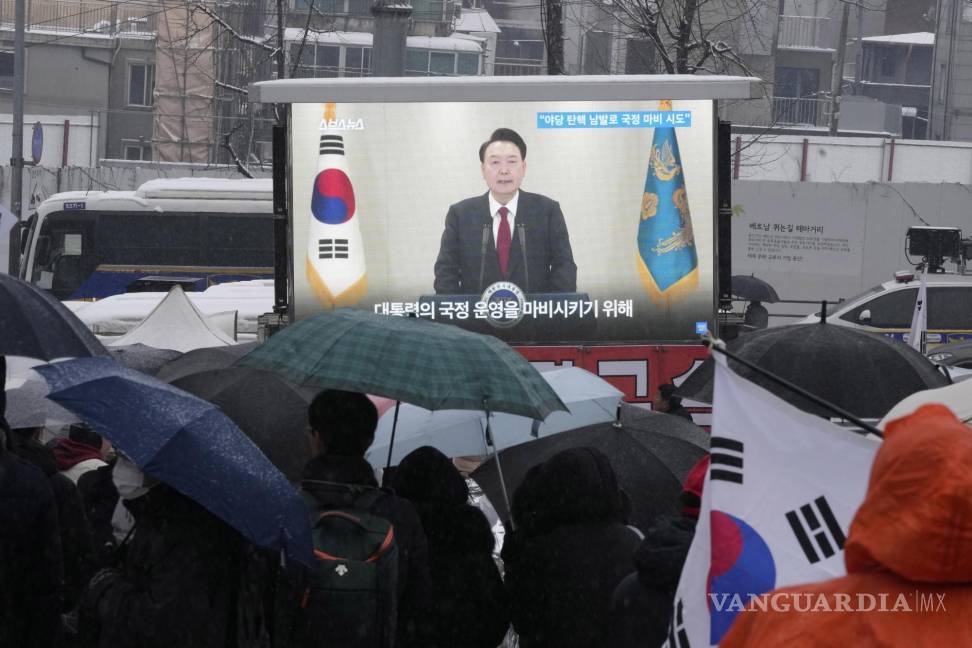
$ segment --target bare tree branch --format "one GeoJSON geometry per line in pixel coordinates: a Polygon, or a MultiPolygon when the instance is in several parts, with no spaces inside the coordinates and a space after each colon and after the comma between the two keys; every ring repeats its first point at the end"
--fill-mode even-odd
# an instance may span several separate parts
{"type": "Polygon", "coordinates": [[[254,37],[241,34],[217,14],[208,7],[200,4],[195,4],[194,9],[202,12],[209,16],[216,23],[220,25],[234,38],[243,43],[274,53],[280,48],[269,45],[265,42],[254,37]]]}

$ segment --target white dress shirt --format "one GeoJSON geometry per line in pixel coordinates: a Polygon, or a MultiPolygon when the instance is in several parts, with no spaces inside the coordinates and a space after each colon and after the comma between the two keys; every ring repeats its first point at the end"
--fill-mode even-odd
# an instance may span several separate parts
{"type": "MultiPolygon", "coordinates": [[[[494,247],[497,243],[499,228],[502,220],[498,210],[504,206],[495,199],[490,191],[488,195],[491,216],[492,214],[492,226],[494,243],[494,247]]],[[[519,191],[517,190],[513,197],[505,206],[508,210],[507,219],[510,225],[511,241],[514,237],[514,231],[519,191]]]]}

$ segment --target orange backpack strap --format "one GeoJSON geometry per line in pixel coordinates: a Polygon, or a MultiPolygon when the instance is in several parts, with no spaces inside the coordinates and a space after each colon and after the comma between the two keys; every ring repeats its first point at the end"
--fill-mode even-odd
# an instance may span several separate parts
{"type": "Polygon", "coordinates": [[[376,562],[384,552],[388,550],[394,541],[394,530],[393,525],[389,522],[389,528],[384,539],[379,547],[367,560],[367,562],[376,562]]]}

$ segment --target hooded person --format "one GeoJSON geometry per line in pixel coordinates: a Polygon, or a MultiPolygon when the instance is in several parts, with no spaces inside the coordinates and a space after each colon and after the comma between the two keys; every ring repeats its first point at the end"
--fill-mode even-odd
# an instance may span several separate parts
{"type": "Polygon", "coordinates": [[[93,551],[93,542],[82,499],[76,486],[70,479],[59,473],[58,466],[53,450],[39,441],[44,427],[14,429],[8,439],[8,445],[12,453],[41,470],[47,477],[51,485],[57,512],[64,580],[62,611],[67,612],[76,607],[85,581],[88,575],[87,566],[93,551]]]}
{"type": "Polygon", "coordinates": [[[232,648],[265,645],[266,637],[259,621],[242,633],[240,620],[254,606],[240,600],[241,561],[250,546],[236,531],[196,502],[145,474],[125,456],[119,455],[112,470],[115,487],[124,504],[133,515],[135,524],[123,547],[123,561],[119,567],[102,569],[93,576],[84,594],[81,617],[81,633],[86,644],[103,648],[201,648],[205,647],[232,648]]]}
{"type": "Polygon", "coordinates": [[[50,648],[60,645],[61,635],[60,613],[62,608],[63,568],[57,512],[52,485],[40,469],[9,452],[7,445],[12,433],[4,417],[3,384],[6,372],[0,355],[0,645],[4,648],[50,648]]]}
{"type": "Polygon", "coordinates": [[[375,406],[364,394],[328,388],[318,393],[308,408],[309,438],[312,457],[305,466],[303,473],[302,492],[313,503],[312,514],[342,507],[338,503],[366,492],[370,500],[369,513],[390,523],[397,548],[397,574],[395,586],[397,593],[397,611],[394,619],[388,621],[395,627],[394,645],[398,648],[409,646],[423,646],[421,622],[429,593],[428,543],[421,520],[412,504],[404,498],[379,488],[372,467],[363,457],[373,442],[378,416],[375,406]]]}
{"type": "Polygon", "coordinates": [[[867,493],[850,526],[843,552],[847,575],[829,580],[785,588],[766,595],[769,601],[780,601],[761,610],[739,612],[720,648],[853,646],[858,647],[908,646],[913,648],[972,645],[972,508],[972,432],[943,405],[933,404],[920,407],[913,415],[889,422],[873,463],[867,493]],[[795,595],[812,603],[812,612],[797,611],[798,606],[784,599],[795,595]]]}
{"type": "Polygon", "coordinates": [[[503,550],[512,621],[523,648],[549,647],[570,648],[608,645],[608,630],[611,595],[617,585],[630,571],[631,558],[640,536],[626,524],[625,498],[618,486],[614,471],[605,455],[595,448],[582,447],[563,450],[529,473],[514,494],[512,509],[516,531],[506,537],[503,550]]]}
{"type": "Polygon", "coordinates": [[[649,529],[633,557],[635,572],[625,577],[614,591],[611,606],[611,640],[609,644],[612,648],[636,648],[661,645],[666,639],[675,594],[686,557],[693,539],[700,509],[702,489],[709,464],[709,455],[704,455],[687,474],[681,495],[682,515],[678,517],[659,517],[649,529]]]}
{"type": "Polygon", "coordinates": [[[412,502],[418,513],[427,537],[431,586],[424,624],[424,645],[428,648],[494,648],[501,644],[509,625],[509,613],[503,583],[493,556],[495,542],[489,522],[481,510],[469,504],[469,492],[467,484],[450,459],[435,448],[425,446],[414,450],[402,460],[394,474],[392,485],[397,494],[412,502]]]}

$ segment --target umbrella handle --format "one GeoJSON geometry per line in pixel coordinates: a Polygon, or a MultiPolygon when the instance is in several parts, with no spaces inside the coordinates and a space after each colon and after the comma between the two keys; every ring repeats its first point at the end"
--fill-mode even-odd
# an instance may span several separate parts
{"type": "Polygon", "coordinates": [[[401,402],[400,400],[396,400],[393,422],[393,428],[391,434],[387,458],[385,470],[382,477],[383,486],[387,486],[389,472],[391,465],[392,456],[399,412],[401,402]]]}
{"type": "Polygon", "coordinates": [[[499,454],[491,433],[490,422],[490,414],[488,410],[484,410],[486,417],[486,428],[485,433],[487,442],[492,448],[493,453],[493,458],[496,464],[501,490],[506,508],[509,515],[508,519],[511,530],[515,531],[515,523],[513,519],[512,510],[502,470],[499,454]]]}

